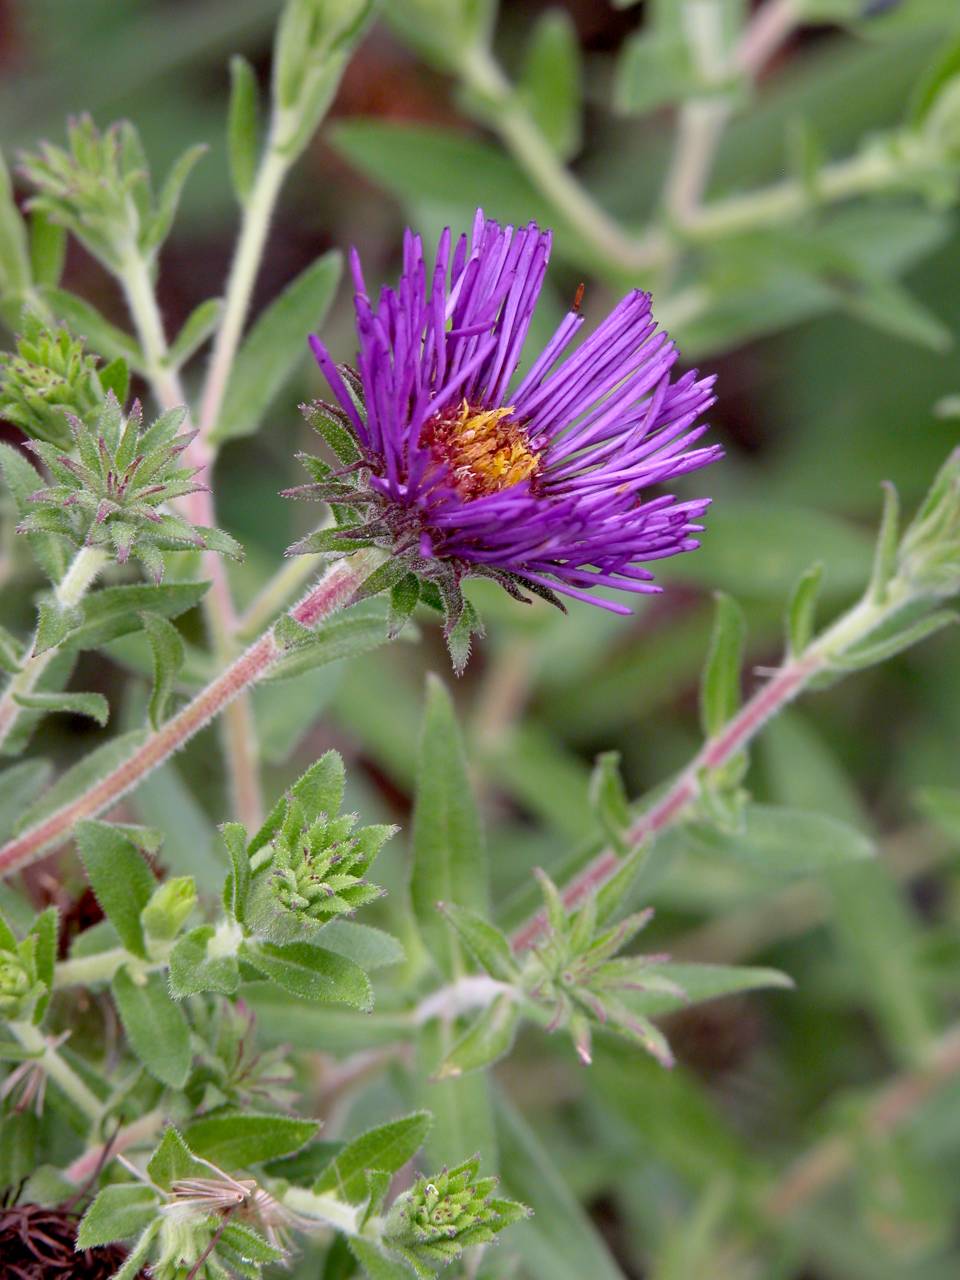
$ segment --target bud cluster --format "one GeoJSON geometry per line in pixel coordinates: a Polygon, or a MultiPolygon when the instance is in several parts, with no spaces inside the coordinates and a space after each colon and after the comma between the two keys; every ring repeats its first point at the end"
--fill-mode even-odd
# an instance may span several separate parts
{"type": "Polygon", "coordinates": [[[61,449],[70,449],[72,438],[66,415],[71,414],[82,419],[96,412],[102,404],[104,393],[97,371],[98,359],[84,352],[84,344],[63,328],[55,331],[46,328],[34,312],[25,311],[15,353],[0,352],[0,414],[32,438],[45,441],[61,449]]]}
{"type": "Polygon", "coordinates": [[[479,1156],[475,1157],[451,1169],[445,1169],[430,1179],[422,1177],[394,1202],[384,1224],[383,1243],[405,1259],[420,1276],[432,1276],[435,1270],[458,1258],[467,1246],[492,1243],[504,1228],[528,1216],[530,1211],[520,1203],[494,1196],[498,1181],[496,1177],[479,1178],[479,1156]]]}
{"type": "Polygon", "coordinates": [[[0,918],[0,1018],[11,1022],[27,1020],[32,1017],[38,1003],[46,993],[46,986],[39,976],[37,962],[37,937],[33,933],[18,943],[12,932],[0,918]]]}
{"type": "Polygon", "coordinates": [[[138,401],[126,416],[111,390],[96,417],[88,420],[67,415],[74,448],[70,454],[45,441],[33,441],[30,446],[47,468],[53,482],[30,496],[35,509],[19,524],[19,532],[49,532],[63,536],[78,546],[102,547],[123,564],[133,553],[157,582],[165,571],[161,552],[195,548],[216,550],[237,557],[238,545],[220,531],[196,527],[184,519],[160,508],[172,501],[203,488],[195,482],[196,469],[181,467],[178,460],[193,436],[179,432],[185,416],[185,409],[170,410],[145,429],[138,401]]]}
{"type": "Polygon", "coordinates": [[[122,275],[132,254],[150,259],[168,234],[186,177],[205,147],[192,148],[177,161],[158,196],[153,193],[147,159],[136,129],[128,122],[117,123],[101,132],[87,114],[69,122],[66,149],[44,142],[36,153],[22,155],[21,171],[37,190],[30,206],[43,212],[50,220],[66,227],[109,269],[122,275]]]}
{"type": "Polygon", "coordinates": [[[664,1036],[649,1019],[629,1008],[622,995],[629,992],[655,992],[683,1000],[686,993],[674,982],[653,970],[668,959],[665,955],[618,955],[649,922],[653,914],[651,909],[638,912],[607,928],[599,922],[596,896],[591,896],[576,914],[568,917],[556,886],[542,871],[538,871],[549,927],[543,941],[535,948],[525,984],[532,999],[551,1010],[550,1030],[565,1028],[570,1033],[580,1060],[587,1066],[592,1060],[592,1026],[604,1026],[644,1048],[664,1066],[671,1066],[674,1060],[664,1036]]]}

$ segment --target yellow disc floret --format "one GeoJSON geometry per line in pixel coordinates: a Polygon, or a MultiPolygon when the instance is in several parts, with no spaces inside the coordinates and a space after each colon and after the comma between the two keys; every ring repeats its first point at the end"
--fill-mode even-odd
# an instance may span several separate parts
{"type": "Polygon", "coordinates": [[[448,468],[452,482],[461,496],[468,500],[498,492],[536,475],[541,455],[532,449],[522,425],[515,417],[512,406],[492,409],[474,408],[464,399],[457,409],[440,414],[426,424],[420,442],[429,449],[435,460],[448,468]]]}

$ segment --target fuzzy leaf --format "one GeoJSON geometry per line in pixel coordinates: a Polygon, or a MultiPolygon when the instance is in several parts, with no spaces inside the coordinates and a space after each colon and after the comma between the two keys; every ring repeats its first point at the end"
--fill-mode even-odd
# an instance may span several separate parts
{"type": "Polygon", "coordinates": [[[406,959],[403,945],[390,934],[376,928],[344,919],[333,919],[317,936],[317,941],[326,948],[351,960],[367,972],[401,963],[406,959]]]}
{"type": "Polygon", "coordinates": [[[814,635],[816,606],[823,578],[824,567],[822,562],[817,562],[803,573],[793,590],[788,604],[786,621],[789,650],[794,657],[801,655],[806,649],[814,635]]]}
{"type": "Polygon", "coordinates": [[[107,587],[86,596],[79,609],[80,620],[69,636],[69,647],[79,649],[98,649],[111,640],[141,629],[143,612],[166,618],[174,618],[196,606],[204,596],[209,584],[205,582],[185,582],[156,585],[133,584],[107,587]]]}
{"type": "Polygon", "coordinates": [[[516,980],[518,972],[508,939],[499,929],[480,915],[468,908],[451,903],[439,902],[435,905],[457,933],[471,955],[491,976],[500,981],[511,982],[516,980]]]}
{"type": "Polygon", "coordinates": [[[363,970],[352,961],[331,951],[302,942],[279,944],[261,942],[244,944],[240,955],[277,986],[305,1000],[318,1003],[344,1004],[364,1011],[372,1008],[373,999],[369,980],[363,970]]]}
{"type": "Polygon", "coordinates": [[[110,712],[107,700],[101,694],[89,693],[33,692],[35,693],[15,695],[15,700],[18,705],[28,709],[46,713],[59,712],[83,716],[92,719],[102,727],[108,722],[110,712]]]}
{"type": "Polygon", "coordinates": [[[37,977],[47,988],[46,993],[37,1000],[33,1014],[33,1021],[36,1026],[41,1023],[50,999],[50,994],[53,988],[56,961],[58,951],[59,911],[52,905],[38,915],[30,928],[29,935],[36,939],[34,955],[37,977]]]}
{"type": "Polygon", "coordinates": [[[318,1193],[333,1191],[353,1204],[366,1199],[367,1189],[365,1171],[370,1170],[396,1172],[414,1156],[423,1144],[431,1126],[430,1112],[419,1111],[367,1131],[349,1143],[336,1156],[315,1184],[314,1191],[318,1193]]]}
{"type": "Polygon", "coordinates": [[[688,828],[697,847],[712,857],[723,856],[742,862],[769,876],[788,876],[816,874],[845,863],[867,860],[875,855],[875,847],[871,839],[855,828],[828,816],[805,810],[755,804],[749,804],[743,812],[742,829],[732,834],[702,825],[688,828]]]}
{"type": "Polygon", "coordinates": [[[64,228],[50,220],[41,210],[37,209],[31,215],[29,223],[29,241],[31,269],[34,283],[39,286],[55,286],[59,283],[63,270],[66,254],[66,232],[64,228]]]}
{"type": "Polygon", "coordinates": [[[349,1249],[369,1280],[416,1280],[417,1274],[412,1268],[395,1256],[389,1256],[370,1240],[359,1236],[351,1236],[348,1242],[349,1249]]]}
{"type": "Polygon", "coordinates": [[[739,606],[730,596],[717,592],[715,623],[701,683],[700,698],[701,725],[706,736],[714,736],[734,716],[739,707],[741,698],[740,678],[746,629],[745,619],[739,606]]]}
{"type": "Polygon", "coordinates": [[[318,1132],[320,1122],[278,1114],[228,1111],[202,1117],[188,1126],[182,1135],[193,1153],[227,1169],[234,1170],[289,1155],[305,1146],[318,1132]]]}
{"type": "Polygon", "coordinates": [[[206,991],[227,995],[234,995],[239,987],[239,966],[235,956],[229,955],[211,957],[208,952],[208,944],[216,932],[213,925],[203,925],[190,930],[175,943],[169,958],[169,982],[171,994],[177,1000],[206,991]]]}
{"type": "Polygon", "coordinates": [[[168,1125],[159,1144],[147,1164],[147,1172],[152,1182],[163,1190],[168,1192],[176,1181],[191,1177],[203,1177],[211,1175],[209,1167],[195,1158],[177,1129],[168,1125]]]}
{"type": "Polygon", "coordinates": [[[201,303],[190,313],[170,347],[165,364],[174,369],[178,369],[188,362],[213,333],[219,322],[223,307],[222,298],[212,298],[201,303]]]}
{"type": "Polygon", "coordinates": [[[156,1192],[151,1187],[136,1183],[123,1183],[105,1186],[96,1196],[84,1215],[78,1230],[76,1246],[78,1250],[84,1250],[131,1238],[144,1230],[157,1214],[158,1204],[156,1192]]]}
{"type": "Polygon", "coordinates": [[[156,880],[140,853],[130,839],[109,823],[92,820],[79,823],[76,832],[78,850],[92,889],[104,913],[116,930],[123,945],[133,954],[145,958],[146,952],[140,915],[156,887],[156,880]]]}
{"type": "Polygon", "coordinates": [[[174,1089],[182,1089],[188,1076],[191,1062],[190,1031],[185,1015],[169,994],[164,978],[157,972],[149,973],[141,986],[126,969],[121,969],[112,980],[112,992],[130,1047],[152,1076],[174,1089]]]}
{"type": "Polygon", "coordinates": [[[219,442],[251,434],[256,431],[269,405],[305,354],[304,335],[321,323],[331,302],[340,277],[341,259],[337,253],[327,253],[302,272],[262,313],[245,339],[234,364],[219,420],[212,437],[219,442]]]}
{"type": "Polygon", "coordinates": [[[40,290],[43,300],[58,319],[63,321],[76,336],[83,339],[90,349],[109,361],[121,358],[134,370],[143,373],[144,359],[138,345],[132,337],[108,321],[88,302],[60,288],[45,287],[40,290]]]}
{"type": "Polygon", "coordinates": [[[474,1021],[443,1061],[436,1073],[436,1079],[443,1080],[488,1067],[509,1053],[512,1048],[521,1016],[521,1011],[513,995],[507,992],[493,1001],[474,1021]]]}
{"type": "Polygon", "coordinates": [[[256,76],[249,62],[240,55],[234,55],[230,62],[231,89],[228,118],[228,149],[231,179],[238,202],[242,206],[246,203],[253,185],[260,146],[259,127],[259,94],[256,76]]]}
{"type": "Polygon", "coordinates": [[[488,901],[486,857],[480,823],[470,783],[463,746],[451,699],[440,681],[433,677],[428,680],[426,705],[419,753],[417,793],[413,821],[413,863],[411,893],[415,916],[427,947],[444,976],[450,979],[462,972],[464,967],[457,940],[435,908],[438,901],[470,907],[483,913],[488,901]]]}
{"type": "Polygon", "coordinates": [[[145,735],[143,731],[134,731],[113,739],[86,756],[64,774],[32,805],[23,812],[16,827],[17,832],[27,829],[83,794],[127,758],[143,742],[145,735]]]}
{"type": "Polygon", "coordinates": [[[158,728],[165,718],[167,704],[171,695],[184,660],[184,646],[180,634],[172,623],[159,615],[144,612],[141,618],[152,651],[154,666],[154,684],[149,704],[149,719],[154,729],[158,728]]]}
{"type": "Polygon", "coordinates": [[[526,102],[537,125],[560,159],[569,159],[579,146],[581,130],[581,86],[580,49],[575,26],[569,14],[560,8],[543,12],[533,26],[518,87],[520,95],[526,102]]]}

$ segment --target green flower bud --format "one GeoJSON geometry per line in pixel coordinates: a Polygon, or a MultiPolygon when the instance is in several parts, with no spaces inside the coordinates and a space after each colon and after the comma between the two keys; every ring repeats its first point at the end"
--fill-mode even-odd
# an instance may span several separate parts
{"type": "Polygon", "coordinates": [[[49,470],[53,483],[30,496],[34,508],[18,526],[19,532],[53,532],[80,546],[94,546],[109,550],[120,564],[134,554],[157,582],[161,580],[165,568],[161,552],[203,547],[239,558],[241,552],[235,541],[217,530],[195,527],[180,517],[159,509],[173,500],[203,488],[194,479],[197,469],[180,467],[179,458],[193,437],[179,433],[186,409],[170,410],[145,430],[139,403],[125,416],[113,391],[107,394],[97,419],[85,421],[73,416],[68,418],[75,451],[68,455],[53,444],[37,440],[30,446],[49,470]]]}
{"type": "Polygon", "coordinates": [[[26,1020],[31,1016],[38,1001],[47,988],[38,978],[36,962],[36,937],[31,936],[19,943],[6,941],[5,945],[0,945],[0,1017],[10,1022],[26,1020]]]}
{"type": "Polygon", "coordinates": [[[372,0],[288,0],[278,25],[274,54],[273,92],[280,129],[272,141],[289,159],[299,153],[309,140],[332,99],[347,61],[372,11],[372,0]]]}
{"type": "Polygon", "coordinates": [[[528,1216],[530,1211],[520,1203],[494,1197],[498,1181],[495,1177],[479,1178],[479,1156],[449,1170],[445,1169],[431,1178],[420,1178],[413,1187],[395,1201],[384,1223],[383,1241],[386,1246],[406,1259],[420,1273],[424,1265],[440,1267],[459,1257],[463,1249],[471,1245],[491,1243],[505,1227],[528,1216]]]}
{"type": "Polygon", "coordinates": [[[141,913],[141,922],[149,941],[168,942],[175,938],[196,906],[197,896],[194,878],[189,875],[167,880],[156,889],[141,913]]]}
{"type": "Polygon", "coordinates": [[[0,413],[32,438],[48,442],[62,449],[70,449],[73,440],[66,414],[82,418],[96,411],[105,397],[96,372],[98,362],[96,357],[84,354],[84,344],[65,329],[48,330],[34,313],[26,310],[15,353],[0,352],[0,413]]]}

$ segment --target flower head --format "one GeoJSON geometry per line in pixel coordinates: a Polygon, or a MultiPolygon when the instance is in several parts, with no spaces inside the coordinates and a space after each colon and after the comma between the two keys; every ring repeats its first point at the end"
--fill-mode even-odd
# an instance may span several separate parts
{"type": "Polygon", "coordinates": [[[359,355],[357,372],[337,366],[318,337],[310,343],[339,404],[314,408],[314,423],[327,434],[348,469],[335,472],[307,459],[316,483],[291,493],[324,499],[347,509],[338,531],[301,543],[302,550],[378,545],[441,591],[451,627],[460,619],[459,582],[469,574],[493,577],[515,596],[530,590],[560,605],[559,595],[575,597],[624,614],[626,606],[591,594],[599,586],[638,594],[657,590],[647,563],[695,548],[707,499],[685,500],[650,490],[718,459],[719,446],[694,447],[707,428],[698,420],[713,400],[713,380],[691,372],[672,379],[677,350],[653,320],[649,294],[633,290],[574,352],[564,355],[583,323],[578,298],[541,354],[518,376],[522,350],[546,272],[552,236],[536,226],[503,227],[478,213],[470,241],[443,233],[432,268],[426,262],[420,238],[407,231],[400,284],[370,300],[356,253],[353,262],[359,355]]]}

